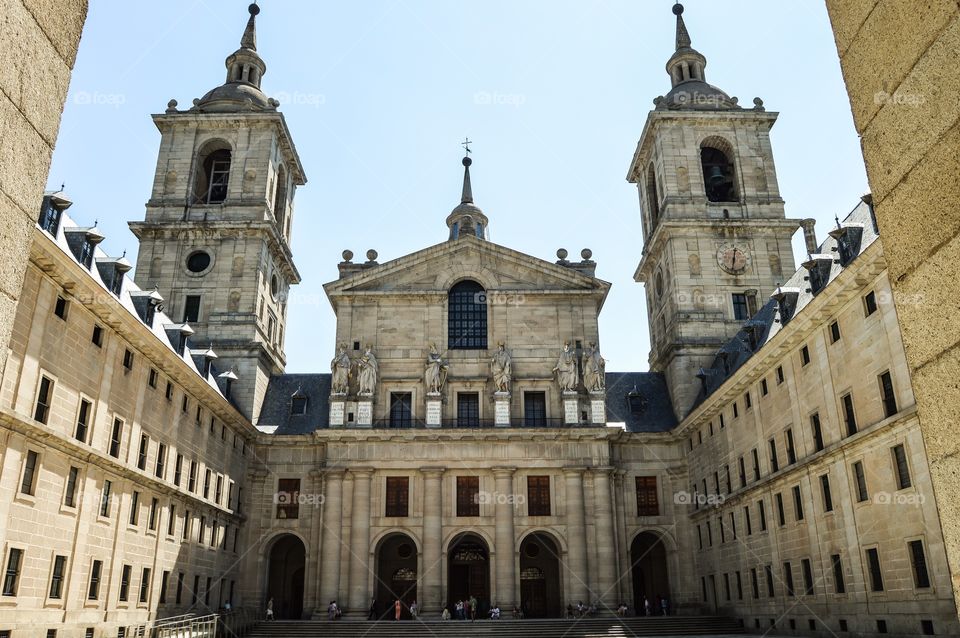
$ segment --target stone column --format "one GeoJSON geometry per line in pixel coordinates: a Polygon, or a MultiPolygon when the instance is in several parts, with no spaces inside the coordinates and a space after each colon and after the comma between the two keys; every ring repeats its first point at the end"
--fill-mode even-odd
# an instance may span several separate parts
{"type": "Polygon", "coordinates": [[[342,539],[342,501],[344,469],[338,468],[326,469],[325,476],[326,490],[324,496],[322,519],[322,554],[320,566],[320,588],[321,596],[317,607],[322,611],[331,600],[339,600],[341,561],[340,562],[342,544],[346,539],[342,539]]]}
{"type": "Polygon", "coordinates": [[[350,548],[350,572],[348,606],[350,616],[359,617],[365,616],[368,610],[371,594],[368,587],[370,569],[368,563],[370,551],[370,502],[372,467],[359,467],[349,469],[354,478],[350,548]]]}
{"type": "Polygon", "coordinates": [[[589,605],[590,594],[586,548],[585,527],[585,516],[583,486],[583,477],[584,467],[568,467],[563,470],[565,478],[566,514],[565,518],[568,544],[567,569],[569,574],[569,581],[568,599],[573,605],[580,601],[589,605]]]}
{"type": "Polygon", "coordinates": [[[597,559],[598,565],[595,598],[601,612],[614,612],[619,601],[614,600],[617,594],[616,583],[618,574],[615,548],[616,540],[610,485],[610,474],[613,468],[609,467],[594,468],[593,478],[594,484],[594,507],[597,559]]]}
{"type": "Polygon", "coordinates": [[[624,497],[625,491],[624,482],[625,470],[619,469],[614,472],[614,493],[617,539],[617,554],[618,574],[622,577],[618,578],[619,599],[618,603],[624,602],[632,607],[633,602],[631,563],[626,536],[626,521],[624,497]]]}
{"type": "Polygon", "coordinates": [[[511,610],[516,603],[516,578],[514,522],[514,500],[513,478],[516,467],[494,467],[495,485],[494,503],[495,513],[495,549],[496,553],[495,572],[495,588],[494,593],[497,600],[490,600],[499,604],[501,610],[511,610]]]}
{"type": "Polygon", "coordinates": [[[420,597],[421,611],[428,614],[438,613],[443,607],[441,582],[442,578],[442,479],[445,467],[425,467],[420,469],[424,476],[423,507],[424,517],[423,521],[422,584],[423,589],[420,597]]]}
{"type": "Polygon", "coordinates": [[[306,567],[305,582],[304,611],[315,613],[322,608],[319,599],[320,576],[319,571],[322,548],[321,530],[322,526],[321,520],[322,513],[320,505],[315,499],[317,495],[324,495],[324,477],[322,469],[314,469],[309,472],[311,494],[304,507],[309,507],[310,525],[310,534],[309,545],[306,552],[308,559],[306,567]]]}

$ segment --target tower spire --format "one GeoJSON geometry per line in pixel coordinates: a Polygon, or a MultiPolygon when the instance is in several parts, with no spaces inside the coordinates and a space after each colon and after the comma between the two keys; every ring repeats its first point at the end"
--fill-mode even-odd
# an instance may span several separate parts
{"type": "Polygon", "coordinates": [[[470,167],[473,161],[470,157],[471,150],[469,147],[470,141],[467,137],[462,144],[465,149],[465,155],[462,161],[464,168],[464,174],[462,191],[461,204],[473,204],[473,200],[472,187],[470,175],[470,167]]]}
{"type": "Polygon", "coordinates": [[[248,10],[250,15],[245,30],[241,39],[241,48],[256,51],[256,26],[255,22],[256,16],[261,12],[259,7],[255,2],[249,5],[248,10]]]}
{"type": "Polygon", "coordinates": [[[676,50],[678,51],[685,48],[691,48],[691,39],[688,31],[682,16],[685,7],[677,0],[677,1],[672,10],[677,19],[676,32],[676,50]]]}
{"type": "Polygon", "coordinates": [[[481,239],[486,239],[488,219],[480,209],[475,205],[473,196],[470,169],[473,162],[470,156],[472,152],[469,146],[472,142],[467,138],[462,144],[465,150],[465,155],[462,160],[464,171],[461,200],[460,204],[447,216],[446,223],[450,230],[449,239],[455,240],[468,235],[481,239]]]}

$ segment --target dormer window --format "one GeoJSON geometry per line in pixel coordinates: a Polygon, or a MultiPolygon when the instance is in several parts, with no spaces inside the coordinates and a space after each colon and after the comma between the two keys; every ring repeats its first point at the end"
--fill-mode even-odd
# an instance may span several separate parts
{"type": "Polygon", "coordinates": [[[292,397],[291,402],[290,415],[305,415],[307,410],[308,397],[300,395],[296,395],[292,397]]]}
{"type": "Polygon", "coordinates": [[[148,303],[145,308],[144,313],[144,323],[148,326],[152,328],[156,310],[156,305],[152,303],[148,303]]]}
{"type": "Polygon", "coordinates": [[[87,268],[91,268],[95,251],[95,245],[87,238],[81,242],[79,249],[78,261],[87,268]]]}
{"type": "Polygon", "coordinates": [[[43,200],[38,221],[39,226],[53,236],[56,237],[59,227],[63,210],[59,205],[55,203],[52,196],[45,196],[43,200]]]}

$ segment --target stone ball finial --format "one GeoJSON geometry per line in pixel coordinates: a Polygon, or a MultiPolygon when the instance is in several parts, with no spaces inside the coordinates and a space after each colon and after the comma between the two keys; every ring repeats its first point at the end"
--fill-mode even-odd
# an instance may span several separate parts
{"type": "Polygon", "coordinates": [[[472,159],[468,156],[467,156],[462,159],[462,164],[464,167],[468,167],[472,165],[472,159]]]}
{"type": "Polygon", "coordinates": [[[349,262],[353,259],[354,255],[354,254],[351,250],[347,249],[342,252],[342,257],[345,262],[349,262]]]}
{"type": "Polygon", "coordinates": [[[248,8],[250,15],[255,16],[259,14],[261,10],[259,6],[255,3],[251,3],[248,8]]]}
{"type": "Polygon", "coordinates": [[[568,257],[568,252],[565,248],[561,248],[556,251],[556,255],[560,260],[564,260],[568,257]]]}
{"type": "Polygon", "coordinates": [[[167,104],[167,110],[169,111],[175,111],[178,105],[178,101],[175,99],[171,99],[167,104]]]}
{"type": "Polygon", "coordinates": [[[366,252],[366,256],[369,261],[374,261],[378,258],[378,253],[375,249],[371,249],[366,252]]]}
{"type": "Polygon", "coordinates": [[[583,260],[590,260],[592,256],[592,250],[588,248],[584,248],[580,253],[583,260]]]}
{"type": "Polygon", "coordinates": [[[683,5],[678,2],[673,6],[672,11],[674,15],[679,16],[683,14],[684,10],[684,9],[683,5]]]}
{"type": "Polygon", "coordinates": [[[194,98],[192,102],[194,106],[198,106],[200,103],[200,99],[198,98],[194,98]]]}

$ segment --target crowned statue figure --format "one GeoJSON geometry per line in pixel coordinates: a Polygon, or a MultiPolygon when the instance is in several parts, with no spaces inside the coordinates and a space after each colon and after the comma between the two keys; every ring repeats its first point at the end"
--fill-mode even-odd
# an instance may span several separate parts
{"type": "Polygon", "coordinates": [[[424,380],[428,394],[439,394],[444,386],[447,377],[448,367],[448,363],[444,361],[435,344],[431,342],[430,347],[430,351],[427,357],[424,380]]]}
{"type": "Polygon", "coordinates": [[[363,355],[357,360],[359,388],[359,394],[363,396],[371,396],[374,394],[377,382],[379,370],[378,360],[372,351],[372,346],[368,344],[363,355]]]}
{"type": "Polygon", "coordinates": [[[351,375],[352,362],[346,352],[346,345],[341,343],[330,365],[332,376],[331,382],[332,394],[337,395],[344,395],[348,393],[349,389],[349,382],[351,375]]]}
{"type": "Polygon", "coordinates": [[[594,342],[590,342],[582,357],[582,364],[584,384],[588,392],[602,392],[605,388],[605,369],[606,361],[600,354],[599,349],[594,342]]]}
{"type": "Polygon", "coordinates": [[[504,342],[500,341],[498,345],[498,349],[491,360],[491,370],[496,391],[507,393],[510,391],[510,385],[512,377],[512,359],[510,354],[506,351],[504,342]]]}
{"type": "Polygon", "coordinates": [[[562,392],[575,392],[577,387],[578,380],[576,354],[570,347],[569,342],[565,342],[556,365],[553,369],[556,374],[557,382],[562,392]]]}

